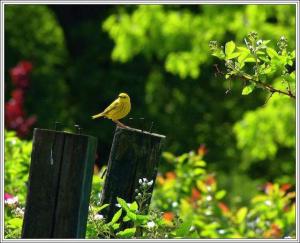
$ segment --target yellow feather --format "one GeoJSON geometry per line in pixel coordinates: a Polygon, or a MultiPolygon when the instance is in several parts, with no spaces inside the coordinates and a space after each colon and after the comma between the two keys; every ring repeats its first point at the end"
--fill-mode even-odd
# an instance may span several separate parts
{"type": "Polygon", "coordinates": [[[131,108],[130,98],[127,94],[123,93],[121,93],[115,101],[114,101],[102,112],[91,117],[93,119],[101,117],[105,117],[110,119],[114,121],[124,118],[130,112],[131,108]]]}

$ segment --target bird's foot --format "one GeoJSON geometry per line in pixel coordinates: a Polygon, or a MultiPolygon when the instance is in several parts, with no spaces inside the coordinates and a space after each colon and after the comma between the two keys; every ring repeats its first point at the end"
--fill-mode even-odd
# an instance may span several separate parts
{"type": "Polygon", "coordinates": [[[117,125],[123,128],[129,128],[131,127],[127,126],[119,121],[118,120],[114,121],[118,124],[117,125]]]}

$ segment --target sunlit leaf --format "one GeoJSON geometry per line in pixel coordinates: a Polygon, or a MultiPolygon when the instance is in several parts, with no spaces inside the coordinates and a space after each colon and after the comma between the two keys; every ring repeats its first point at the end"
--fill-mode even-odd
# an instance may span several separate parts
{"type": "Polygon", "coordinates": [[[120,231],[116,234],[118,238],[129,238],[133,237],[136,231],[136,228],[128,228],[122,231],[120,231]]]}
{"type": "Polygon", "coordinates": [[[242,91],[242,95],[247,95],[251,93],[254,89],[256,85],[252,83],[252,84],[245,86],[242,91]]]}
{"type": "Polygon", "coordinates": [[[226,195],[226,191],[225,190],[221,190],[219,191],[215,194],[215,198],[218,200],[220,200],[226,195]]]}
{"type": "Polygon", "coordinates": [[[226,58],[232,54],[235,49],[235,43],[232,41],[228,42],[225,44],[225,50],[226,58]]]}
{"type": "Polygon", "coordinates": [[[277,57],[279,57],[278,53],[273,49],[271,48],[267,48],[266,50],[268,55],[272,58],[277,57]]]}

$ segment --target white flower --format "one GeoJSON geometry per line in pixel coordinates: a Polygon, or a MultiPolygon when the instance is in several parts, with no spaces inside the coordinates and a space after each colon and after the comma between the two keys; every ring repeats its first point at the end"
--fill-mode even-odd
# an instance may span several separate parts
{"type": "Polygon", "coordinates": [[[4,203],[8,205],[12,205],[18,203],[18,197],[17,196],[15,197],[9,198],[4,201],[4,203]]]}
{"type": "Polygon", "coordinates": [[[153,180],[152,180],[148,182],[148,186],[152,186],[153,182],[153,180]]]}
{"type": "Polygon", "coordinates": [[[266,200],[264,203],[266,204],[264,205],[271,206],[272,204],[273,203],[269,200],[266,200]]]}
{"type": "Polygon", "coordinates": [[[224,234],[226,231],[223,229],[219,229],[221,230],[218,230],[219,235],[220,234],[224,234]]]}
{"type": "Polygon", "coordinates": [[[257,45],[260,45],[264,42],[262,40],[258,40],[257,43],[257,45]]]}
{"type": "Polygon", "coordinates": [[[139,179],[139,184],[142,184],[142,179],[139,179]]]}
{"type": "Polygon", "coordinates": [[[144,183],[145,182],[148,182],[147,178],[143,178],[144,183]]]}
{"type": "Polygon", "coordinates": [[[115,204],[115,206],[121,208],[121,205],[119,204],[115,204]]]}
{"type": "Polygon", "coordinates": [[[172,208],[173,206],[174,208],[178,206],[178,202],[174,201],[172,204],[172,208]]]}
{"type": "Polygon", "coordinates": [[[212,215],[212,211],[209,210],[205,212],[205,215],[209,216],[212,215]]]}
{"type": "Polygon", "coordinates": [[[209,194],[206,198],[207,201],[211,201],[212,200],[212,196],[210,195],[209,194]]]}
{"type": "Polygon", "coordinates": [[[14,212],[16,213],[16,215],[20,216],[24,216],[24,209],[17,207],[14,212]]]}
{"type": "Polygon", "coordinates": [[[99,214],[95,214],[97,215],[94,215],[94,219],[97,220],[102,220],[104,218],[103,215],[99,214]]]}
{"type": "Polygon", "coordinates": [[[155,225],[156,224],[152,221],[149,221],[147,224],[148,229],[149,228],[153,228],[155,225]]]}
{"type": "Polygon", "coordinates": [[[191,231],[195,230],[195,226],[192,225],[189,230],[190,231],[191,231]]]}

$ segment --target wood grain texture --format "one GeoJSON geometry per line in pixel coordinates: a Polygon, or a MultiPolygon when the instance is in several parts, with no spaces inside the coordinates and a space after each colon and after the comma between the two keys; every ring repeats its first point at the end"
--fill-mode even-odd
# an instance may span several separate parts
{"type": "MultiPolygon", "coordinates": [[[[153,134],[135,129],[125,129],[117,126],[115,133],[109,158],[107,174],[105,181],[101,199],[101,204],[105,204],[108,203],[109,205],[103,213],[107,220],[107,221],[111,220],[114,214],[118,209],[115,205],[117,202],[116,197],[120,197],[129,202],[133,202],[136,195],[135,190],[138,186],[138,182],[140,178],[146,178],[155,182],[162,146],[165,136],[157,134],[153,134]]],[[[149,192],[153,192],[154,182],[149,192]]],[[[151,198],[150,197],[148,204],[149,206],[151,198]]]]}
{"type": "Polygon", "coordinates": [[[84,238],[85,234],[93,170],[97,142],[96,138],[90,136],[40,129],[35,129],[34,134],[29,179],[29,186],[27,196],[22,233],[22,238],[84,238]],[[53,161],[51,161],[51,149],[52,151],[53,161]]]}

